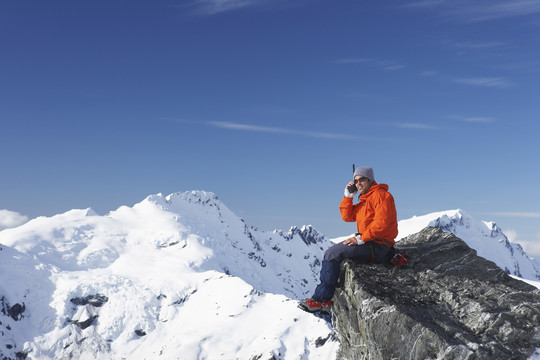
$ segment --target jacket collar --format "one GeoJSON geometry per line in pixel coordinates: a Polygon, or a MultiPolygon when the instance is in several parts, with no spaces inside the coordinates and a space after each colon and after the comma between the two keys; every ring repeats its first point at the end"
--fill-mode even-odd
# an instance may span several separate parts
{"type": "Polygon", "coordinates": [[[374,192],[378,190],[382,190],[387,191],[389,187],[388,186],[387,184],[378,184],[378,183],[374,181],[367,193],[359,196],[359,199],[365,199],[369,196],[374,192]]]}

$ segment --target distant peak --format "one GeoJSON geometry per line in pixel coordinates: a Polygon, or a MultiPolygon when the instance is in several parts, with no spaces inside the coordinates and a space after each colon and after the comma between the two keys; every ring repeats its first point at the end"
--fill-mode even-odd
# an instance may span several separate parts
{"type": "Polygon", "coordinates": [[[201,190],[191,190],[193,191],[179,192],[173,193],[167,196],[166,199],[169,202],[174,202],[175,199],[181,199],[188,202],[193,203],[199,203],[218,202],[219,200],[218,196],[212,192],[209,192],[201,190]]]}
{"type": "Polygon", "coordinates": [[[300,237],[306,245],[320,243],[325,241],[326,239],[324,235],[320,233],[316,230],[310,225],[305,225],[300,228],[293,226],[290,228],[287,235],[282,235],[287,238],[291,239],[296,235],[300,237]]]}
{"type": "Polygon", "coordinates": [[[161,193],[159,193],[147,196],[140,204],[150,202],[162,207],[166,207],[168,205],[173,205],[180,202],[185,202],[193,204],[207,205],[221,207],[221,203],[218,197],[213,192],[209,192],[201,190],[191,190],[193,191],[177,192],[165,196],[161,193]]]}

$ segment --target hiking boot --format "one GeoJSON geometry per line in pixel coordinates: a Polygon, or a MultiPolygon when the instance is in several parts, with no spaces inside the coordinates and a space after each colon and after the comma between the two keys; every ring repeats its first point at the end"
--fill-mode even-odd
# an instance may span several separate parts
{"type": "Polygon", "coordinates": [[[316,301],[312,299],[308,299],[299,303],[298,307],[303,310],[307,312],[314,313],[320,312],[323,313],[330,314],[330,310],[332,303],[332,301],[328,301],[324,303],[316,301]]]}

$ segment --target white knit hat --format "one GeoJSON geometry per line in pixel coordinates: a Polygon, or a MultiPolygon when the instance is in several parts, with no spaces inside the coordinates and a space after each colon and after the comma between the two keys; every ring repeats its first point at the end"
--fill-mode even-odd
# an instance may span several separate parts
{"type": "Polygon", "coordinates": [[[371,181],[375,181],[373,168],[365,166],[367,167],[359,167],[355,170],[354,174],[355,178],[357,176],[363,176],[371,180],[371,181]]]}

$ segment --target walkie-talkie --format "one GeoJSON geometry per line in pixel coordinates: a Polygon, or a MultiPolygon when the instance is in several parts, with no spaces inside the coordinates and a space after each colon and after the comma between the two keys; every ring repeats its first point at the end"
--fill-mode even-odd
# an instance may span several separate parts
{"type": "MultiPolygon", "coordinates": [[[[347,188],[350,193],[352,194],[358,191],[357,190],[356,184],[353,184],[351,185],[347,188]]],[[[352,166],[353,170],[353,177],[354,179],[355,166],[354,162],[352,166]]]]}

